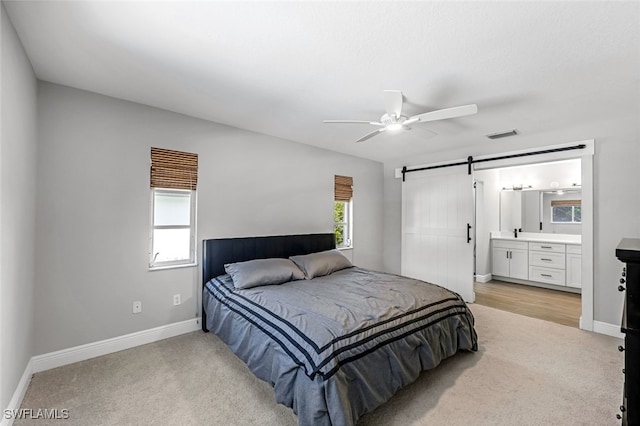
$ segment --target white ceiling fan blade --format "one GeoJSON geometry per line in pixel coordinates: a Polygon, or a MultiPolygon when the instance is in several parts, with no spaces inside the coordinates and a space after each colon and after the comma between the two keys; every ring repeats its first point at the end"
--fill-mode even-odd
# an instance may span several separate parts
{"type": "Polygon", "coordinates": [[[410,125],[417,122],[426,122],[459,117],[477,113],[477,105],[475,104],[468,105],[444,109],[438,110],[417,115],[409,118],[402,124],[406,125],[410,125]]]}
{"type": "MultiPolygon", "coordinates": [[[[419,133],[425,138],[430,138],[434,137],[438,135],[438,133],[434,131],[423,126],[418,126],[414,128],[408,128],[407,130],[415,131],[415,132],[419,133]]],[[[418,136],[417,133],[416,136],[418,136]]]]}
{"type": "Polygon", "coordinates": [[[382,128],[377,130],[376,130],[367,134],[356,141],[356,143],[365,141],[377,135],[378,134],[383,132],[386,131],[386,128],[382,128]]]}
{"type": "Polygon", "coordinates": [[[384,124],[379,122],[364,121],[352,120],[325,120],[322,122],[327,123],[350,124],[368,124],[378,126],[384,126],[384,124]]]}
{"type": "Polygon", "coordinates": [[[384,90],[384,99],[386,111],[389,116],[394,116],[398,119],[401,115],[403,102],[403,96],[401,91],[391,90],[384,90]]]}

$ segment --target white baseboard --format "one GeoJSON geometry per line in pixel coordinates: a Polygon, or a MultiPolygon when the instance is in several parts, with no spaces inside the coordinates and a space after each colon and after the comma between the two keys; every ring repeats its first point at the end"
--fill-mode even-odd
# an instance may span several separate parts
{"type": "Polygon", "coordinates": [[[621,331],[620,325],[611,324],[603,322],[597,321],[593,321],[593,331],[598,333],[603,334],[622,339],[624,339],[624,335],[621,331]]]}
{"type": "Polygon", "coordinates": [[[480,275],[476,274],[475,277],[475,281],[482,283],[485,283],[491,281],[492,277],[492,274],[488,273],[490,274],[480,275]]]}
{"type": "Polygon", "coordinates": [[[201,329],[200,322],[200,318],[194,318],[189,320],[158,327],[113,338],[78,346],[32,357],[32,372],[35,373],[89,359],[161,340],[201,329]]]}
{"type": "MultiPolygon", "coordinates": [[[[19,410],[27,390],[30,383],[33,372],[33,358],[29,360],[29,361],[26,367],[15,391],[6,409],[15,412],[19,410]]],[[[1,420],[0,421],[0,426],[11,426],[14,422],[13,415],[10,419],[5,418],[6,411],[3,411],[1,420]]]]}
{"type": "MultiPolygon", "coordinates": [[[[109,339],[32,357],[27,365],[19,383],[8,405],[5,410],[19,410],[31,380],[33,373],[39,372],[111,353],[195,331],[200,330],[200,317],[189,320],[158,327],[109,339]]],[[[0,420],[0,426],[12,426],[15,418],[5,418],[6,411],[3,411],[0,420]]]]}

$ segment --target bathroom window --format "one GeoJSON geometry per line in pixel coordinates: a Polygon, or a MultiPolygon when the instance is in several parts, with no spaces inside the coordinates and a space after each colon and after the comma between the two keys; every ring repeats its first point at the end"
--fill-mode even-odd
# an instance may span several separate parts
{"type": "Polygon", "coordinates": [[[581,200],[553,200],[551,203],[551,223],[560,223],[565,224],[574,223],[578,224],[581,223],[581,200]]]}

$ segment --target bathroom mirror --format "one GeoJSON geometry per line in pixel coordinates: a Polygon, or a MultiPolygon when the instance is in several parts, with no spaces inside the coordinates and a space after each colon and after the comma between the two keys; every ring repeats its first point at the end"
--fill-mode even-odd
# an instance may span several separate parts
{"type": "Polygon", "coordinates": [[[500,232],[513,232],[514,228],[521,232],[553,233],[570,234],[581,234],[581,190],[578,186],[573,188],[557,188],[537,190],[529,189],[516,190],[510,189],[502,189],[499,200],[500,222],[500,232]]]}

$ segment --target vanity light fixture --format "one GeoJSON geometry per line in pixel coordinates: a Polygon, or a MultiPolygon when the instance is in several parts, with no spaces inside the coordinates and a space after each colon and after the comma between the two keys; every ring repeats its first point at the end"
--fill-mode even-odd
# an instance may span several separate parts
{"type": "Polygon", "coordinates": [[[532,185],[529,185],[525,186],[521,184],[515,185],[517,184],[513,184],[512,187],[502,187],[502,190],[510,190],[517,191],[528,190],[533,189],[532,185]]]}

